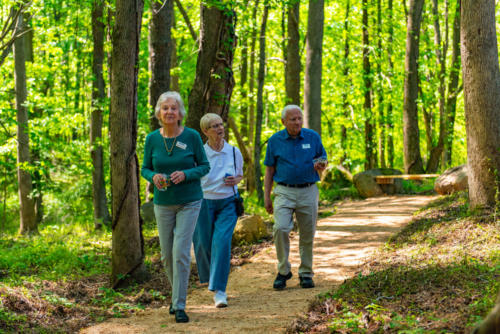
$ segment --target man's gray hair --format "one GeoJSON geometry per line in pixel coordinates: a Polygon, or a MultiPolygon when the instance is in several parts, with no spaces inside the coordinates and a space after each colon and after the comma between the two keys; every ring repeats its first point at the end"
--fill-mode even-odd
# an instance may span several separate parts
{"type": "Polygon", "coordinates": [[[301,113],[302,115],[302,110],[299,106],[292,104],[285,106],[283,110],[282,109],[281,119],[284,120],[286,119],[287,112],[290,110],[293,110],[298,109],[301,113]]]}
{"type": "MultiPolygon", "coordinates": [[[[155,107],[155,116],[158,120],[161,126],[163,126],[163,124],[159,116],[160,114],[161,104],[166,101],[166,100],[171,99],[175,100],[177,104],[179,109],[179,113],[182,119],[184,118],[186,113],[184,105],[182,98],[178,92],[174,91],[168,91],[163,93],[162,93],[158,99],[158,100],[155,107]]],[[[182,121],[181,119],[178,123],[181,125],[182,121]]]]}

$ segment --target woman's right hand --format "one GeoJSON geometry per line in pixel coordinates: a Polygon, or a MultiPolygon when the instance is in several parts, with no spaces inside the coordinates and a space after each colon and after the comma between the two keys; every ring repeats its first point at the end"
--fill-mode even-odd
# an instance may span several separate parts
{"type": "Polygon", "coordinates": [[[162,188],[162,182],[165,181],[163,175],[159,173],[153,176],[153,182],[158,190],[162,188]]]}

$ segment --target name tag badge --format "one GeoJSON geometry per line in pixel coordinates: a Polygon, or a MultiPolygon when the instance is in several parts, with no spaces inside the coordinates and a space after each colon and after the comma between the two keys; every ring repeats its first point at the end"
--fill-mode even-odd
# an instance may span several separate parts
{"type": "Polygon", "coordinates": [[[302,148],[305,149],[310,149],[311,147],[309,143],[305,143],[307,144],[302,144],[302,148]]]}
{"type": "Polygon", "coordinates": [[[181,149],[185,150],[187,147],[188,146],[184,143],[177,141],[176,146],[180,148],[181,149]]]}

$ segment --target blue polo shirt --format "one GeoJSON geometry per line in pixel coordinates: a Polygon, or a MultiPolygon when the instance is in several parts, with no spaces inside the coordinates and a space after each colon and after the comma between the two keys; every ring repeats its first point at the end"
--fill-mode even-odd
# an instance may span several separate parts
{"type": "Polygon", "coordinates": [[[313,183],[319,181],[319,176],[314,168],[313,159],[320,157],[328,157],[322,143],[320,137],[314,130],[303,128],[296,138],[292,138],[285,129],[274,134],[268,141],[264,165],[275,167],[274,181],[289,184],[294,184],[313,183]]]}

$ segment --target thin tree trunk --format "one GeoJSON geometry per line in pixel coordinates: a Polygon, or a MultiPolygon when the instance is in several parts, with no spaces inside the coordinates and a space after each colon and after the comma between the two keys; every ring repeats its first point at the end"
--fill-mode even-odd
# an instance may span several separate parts
{"type": "MultiPolygon", "coordinates": [[[[392,94],[392,88],[391,93],[390,99],[387,103],[386,123],[387,143],[387,154],[388,166],[393,169],[394,166],[394,142],[393,138],[394,132],[393,113],[392,94]]],[[[387,76],[390,84],[392,85],[392,81],[394,74],[394,65],[392,60],[393,52],[393,48],[392,48],[394,36],[393,8],[393,0],[388,0],[388,26],[389,24],[388,33],[387,51],[388,61],[388,71],[387,76]]]]}
{"type": "Polygon", "coordinates": [[[108,224],[111,220],[110,214],[107,205],[107,200],[104,176],[104,165],[102,139],[103,111],[106,95],[104,78],[103,73],[103,64],[105,59],[104,48],[105,25],[104,24],[104,0],[94,0],[92,6],[92,18],[93,50],[92,71],[93,75],[92,90],[92,106],[90,128],[90,134],[91,156],[93,165],[92,178],[93,201],[94,217],[94,225],[95,229],[101,228],[102,224],[108,224]]]}
{"type": "MultiPolygon", "coordinates": [[[[32,196],[32,178],[28,170],[30,163],[29,132],[28,123],[28,111],[26,107],[27,94],[25,45],[24,36],[15,40],[13,49],[14,53],[15,70],[14,74],[15,78],[17,121],[17,165],[18,183],[20,210],[20,226],[19,233],[24,234],[38,233],[35,206],[35,202],[32,196]]],[[[24,12],[18,18],[16,30],[21,31],[24,27],[24,12]]]]}
{"type": "Polygon", "coordinates": [[[321,137],[321,125],[322,101],[321,97],[322,73],[322,50],[324,23],[324,0],[309,0],[309,8],[307,32],[306,53],[306,60],[304,92],[304,127],[315,130],[321,137]]]}
{"type": "Polygon", "coordinates": [[[260,31],[259,54],[258,88],[257,93],[257,111],[255,137],[254,160],[254,164],[257,194],[259,199],[263,199],[264,195],[262,185],[262,174],[260,162],[261,152],[261,137],[263,114],[263,92],[265,73],[266,51],[266,35],[265,37],[269,7],[267,3],[264,8],[260,31]]]}
{"type": "Polygon", "coordinates": [[[443,161],[444,166],[449,167],[452,162],[452,151],[456,110],[457,95],[460,90],[458,86],[459,81],[461,61],[460,54],[460,20],[461,0],[458,0],[453,25],[452,48],[452,55],[447,94],[446,107],[446,117],[447,119],[446,124],[447,128],[446,133],[445,147],[443,161]]]}
{"type": "Polygon", "coordinates": [[[245,139],[246,145],[249,142],[248,137],[248,93],[247,89],[248,73],[248,56],[247,33],[240,38],[241,42],[241,71],[240,78],[241,100],[241,105],[239,118],[241,127],[241,134],[245,139]]]}
{"type": "MultiPolygon", "coordinates": [[[[342,92],[342,96],[343,114],[345,119],[349,118],[350,103],[348,98],[352,85],[352,81],[349,74],[349,68],[350,70],[349,61],[350,46],[349,41],[349,22],[350,4],[350,0],[347,0],[346,4],[346,8],[344,24],[345,39],[344,44],[343,72],[343,74],[345,84],[342,92]]],[[[344,165],[344,164],[347,159],[347,128],[343,123],[341,126],[341,142],[342,154],[340,160],[340,165],[344,165]]]]}
{"type": "Polygon", "coordinates": [[[248,136],[250,143],[250,147],[254,147],[255,131],[255,97],[254,93],[255,89],[255,78],[256,46],[258,30],[257,25],[257,12],[259,4],[259,0],[255,0],[255,5],[253,6],[252,17],[251,42],[250,52],[249,85],[249,92],[250,100],[249,109],[248,136]]]}
{"type": "Polygon", "coordinates": [[[385,152],[386,150],[385,118],[384,111],[384,94],[382,72],[381,66],[382,60],[382,15],[381,0],[377,0],[377,73],[378,81],[377,86],[378,108],[378,121],[379,135],[378,150],[380,166],[382,168],[386,168],[385,152]]]}
{"type": "Polygon", "coordinates": [[[110,154],[112,205],[112,273],[111,280],[113,288],[127,286],[134,281],[142,281],[148,278],[148,273],[144,263],[144,242],[142,232],[142,221],[139,211],[140,204],[139,189],[139,169],[136,151],[137,129],[137,92],[138,58],[143,1],[139,0],[132,1],[126,0],[117,0],[116,5],[115,25],[113,31],[112,42],[113,46],[112,54],[111,108],[109,121],[110,133],[110,154]]]}
{"type": "Polygon", "coordinates": [[[149,86],[149,104],[151,108],[150,117],[150,130],[158,129],[160,126],[155,116],[154,108],[159,97],[162,93],[170,90],[170,73],[172,49],[171,29],[173,18],[173,0],[166,0],[165,3],[153,1],[151,5],[151,12],[152,16],[149,27],[149,68],[151,75],[149,86]]]}
{"type": "Polygon", "coordinates": [[[236,41],[235,30],[236,19],[234,11],[229,6],[222,8],[215,6],[208,7],[202,4],[201,13],[200,48],[198,55],[195,80],[189,98],[189,111],[186,122],[186,125],[202,133],[200,127],[199,121],[202,116],[207,113],[215,113],[221,116],[225,122],[228,116],[230,101],[234,84],[234,79],[232,69],[235,45],[236,41]]]}
{"type": "Polygon", "coordinates": [[[419,49],[420,29],[423,4],[424,0],[410,0],[410,4],[407,27],[405,65],[404,95],[403,110],[403,118],[404,160],[405,172],[409,174],[417,174],[423,172],[423,165],[420,150],[417,101],[418,95],[418,67],[419,49]]]}
{"type": "MultiPolygon", "coordinates": [[[[444,150],[444,144],[446,136],[446,124],[445,101],[445,83],[446,69],[445,56],[447,52],[447,40],[442,44],[441,37],[441,33],[439,21],[439,17],[438,4],[437,0],[432,0],[434,21],[434,22],[436,53],[436,65],[439,78],[438,96],[439,114],[439,135],[437,144],[431,149],[429,158],[427,163],[426,170],[427,173],[435,173],[438,169],[443,150],[444,150]]],[[[447,13],[445,13],[446,17],[447,13]]]]}
{"type": "MultiPolygon", "coordinates": [[[[171,35],[171,56],[170,69],[174,68],[178,66],[177,49],[177,42],[174,36],[171,35]]],[[[180,91],[179,82],[179,75],[177,74],[172,74],[171,72],[170,77],[170,90],[179,92],[180,91]]],[[[176,22],[175,11],[172,11],[172,27],[174,30],[176,26],[176,22]]]]}
{"type": "Polygon", "coordinates": [[[287,103],[298,105],[300,105],[300,75],[301,67],[299,43],[300,43],[299,25],[300,1],[296,0],[293,4],[289,5],[288,10],[288,18],[287,23],[288,39],[286,55],[285,80],[287,99],[287,103]]]}
{"type": "Polygon", "coordinates": [[[373,116],[371,96],[372,87],[371,70],[369,55],[370,51],[368,25],[368,4],[367,0],[362,0],[362,14],[363,48],[363,70],[364,92],[364,102],[365,130],[365,170],[374,168],[377,164],[375,151],[374,136],[373,116]]]}
{"type": "Polygon", "coordinates": [[[175,0],[175,2],[184,19],[187,26],[194,41],[197,41],[197,35],[189,19],[189,17],[187,13],[183,7],[181,2],[179,1],[181,0],[175,0]]]}
{"type": "Polygon", "coordinates": [[[463,70],[464,102],[466,120],[469,199],[471,209],[487,207],[493,207],[498,204],[498,195],[500,188],[500,78],[495,17],[495,2],[491,0],[464,0],[462,4],[461,39],[461,53],[463,70]]]}

